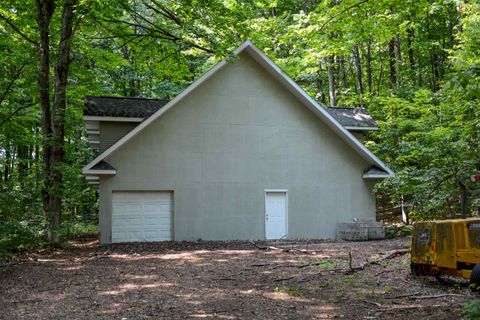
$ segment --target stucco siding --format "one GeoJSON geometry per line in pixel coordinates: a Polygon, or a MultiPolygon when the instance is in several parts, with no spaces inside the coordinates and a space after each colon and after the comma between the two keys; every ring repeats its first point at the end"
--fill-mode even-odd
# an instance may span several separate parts
{"type": "Polygon", "coordinates": [[[113,122],[101,121],[100,124],[100,144],[99,148],[100,152],[103,152],[138,125],[138,123],[122,122],[113,122]]]}
{"type": "Polygon", "coordinates": [[[247,55],[242,54],[239,60],[221,70],[106,159],[117,171],[116,176],[101,179],[100,198],[100,225],[103,243],[108,243],[111,229],[111,192],[117,190],[172,190],[174,200],[174,240],[221,239],[265,239],[265,189],[288,189],[288,238],[334,238],[337,221],[348,221],[355,217],[375,217],[375,205],[371,185],[362,178],[362,172],[370,165],[247,55]]]}

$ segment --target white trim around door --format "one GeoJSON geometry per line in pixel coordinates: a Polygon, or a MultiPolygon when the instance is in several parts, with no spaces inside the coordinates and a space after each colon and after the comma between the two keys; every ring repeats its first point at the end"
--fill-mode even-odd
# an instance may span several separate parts
{"type": "Polygon", "coordinates": [[[288,235],[288,189],[264,189],[265,203],[265,238],[268,240],[274,240],[285,239],[288,235]]]}

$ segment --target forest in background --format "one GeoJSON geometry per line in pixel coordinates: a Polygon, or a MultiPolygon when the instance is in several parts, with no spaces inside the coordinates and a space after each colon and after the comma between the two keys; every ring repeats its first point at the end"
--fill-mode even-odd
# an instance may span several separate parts
{"type": "Polygon", "coordinates": [[[469,179],[480,170],[480,5],[478,1],[440,0],[327,0],[266,0],[256,1],[212,0],[208,1],[180,0],[1,0],[0,6],[0,171],[0,249],[9,250],[29,249],[47,242],[57,243],[80,232],[96,231],[97,205],[95,190],[89,187],[80,170],[94,155],[86,139],[82,113],[84,95],[112,95],[172,98],[222,58],[229,58],[229,54],[246,39],[251,40],[313,97],[327,106],[363,106],[381,127],[367,136],[366,146],[393,169],[397,176],[377,184],[380,213],[396,213],[401,202],[414,220],[474,215],[480,203],[479,186],[469,179]]]}

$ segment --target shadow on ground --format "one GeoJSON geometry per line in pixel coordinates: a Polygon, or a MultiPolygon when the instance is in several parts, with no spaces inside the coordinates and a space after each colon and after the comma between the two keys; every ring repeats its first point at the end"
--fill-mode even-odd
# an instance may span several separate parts
{"type": "Polygon", "coordinates": [[[102,246],[80,244],[69,250],[43,254],[29,255],[19,263],[0,267],[0,319],[180,319],[203,318],[228,319],[363,319],[402,319],[413,318],[449,319],[460,314],[464,302],[477,298],[465,288],[442,285],[430,278],[422,279],[413,278],[409,273],[409,255],[403,255],[384,261],[380,264],[370,264],[363,270],[352,272],[349,264],[356,266],[374,260],[388,251],[405,248],[409,242],[408,238],[360,243],[284,242],[269,244],[285,250],[261,249],[248,242],[185,242],[102,246]]]}

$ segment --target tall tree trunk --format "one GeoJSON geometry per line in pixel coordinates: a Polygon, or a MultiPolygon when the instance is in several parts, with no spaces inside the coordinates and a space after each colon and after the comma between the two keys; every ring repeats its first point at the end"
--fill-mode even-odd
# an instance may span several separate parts
{"type": "Polygon", "coordinates": [[[383,72],[384,60],[384,56],[382,48],[379,48],[378,53],[378,54],[380,58],[380,67],[378,79],[376,95],[379,95],[380,93],[381,86],[383,79],[383,72]]]}
{"type": "Polygon", "coordinates": [[[401,40],[399,35],[396,35],[394,39],[395,44],[395,48],[396,68],[396,74],[397,84],[402,83],[402,78],[401,67],[403,64],[402,54],[401,49],[401,40]]]}
{"type": "Polygon", "coordinates": [[[396,40],[392,39],[388,42],[389,63],[390,83],[391,89],[395,89],[397,84],[396,58],[395,51],[395,41],[396,40]]]}
{"type": "MultiPolygon", "coordinates": [[[[50,79],[49,75],[50,69],[50,58],[49,54],[50,34],[50,23],[55,7],[53,0],[36,0],[37,12],[37,21],[40,39],[39,46],[39,75],[38,79],[39,89],[39,102],[42,113],[43,156],[43,173],[44,179],[42,192],[43,210],[47,220],[51,220],[52,210],[52,201],[53,193],[51,177],[52,147],[52,124],[50,100],[50,79]]],[[[47,239],[51,240],[50,233],[47,227],[47,239]]]]}
{"type": "Polygon", "coordinates": [[[371,39],[369,39],[367,43],[366,63],[367,73],[367,79],[368,89],[371,94],[373,90],[372,70],[372,66],[371,49],[371,39]]]}
{"type": "Polygon", "coordinates": [[[466,186],[463,182],[459,181],[459,185],[461,192],[461,210],[462,218],[466,218],[468,215],[468,190],[466,186]]]}
{"type": "Polygon", "coordinates": [[[49,93],[50,85],[49,72],[50,68],[49,45],[50,22],[55,9],[55,2],[51,0],[36,0],[37,6],[37,20],[39,28],[40,38],[39,52],[40,60],[39,85],[40,89],[40,103],[42,111],[42,126],[44,142],[44,175],[43,204],[44,212],[48,222],[47,239],[51,242],[55,243],[59,242],[58,229],[60,223],[61,207],[62,174],[61,169],[64,159],[65,113],[66,105],[66,89],[67,85],[70,48],[73,35],[73,12],[77,0],[65,0],[62,13],[60,38],[57,61],[55,67],[54,90],[53,108],[51,109],[49,93]]]}
{"type": "Polygon", "coordinates": [[[324,86],[324,82],[322,78],[321,79],[320,74],[318,74],[317,88],[317,92],[316,99],[321,102],[321,103],[326,104],[326,96],[323,90],[324,86]]]}
{"type": "Polygon", "coordinates": [[[6,145],[5,143],[5,160],[4,173],[3,171],[4,177],[4,182],[7,183],[9,179],[10,171],[10,162],[12,161],[11,158],[12,158],[11,153],[10,141],[7,141],[6,145]]]}
{"type": "Polygon", "coordinates": [[[414,30],[412,27],[408,27],[406,31],[407,33],[407,37],[408,57],[410,69],[411,77],[412,80],[415,80],[416,76],[415,56],[414,53],[413,45],[415,34],[414,35],[414,30]]]}
{"type": "Polygon", "coordinates": [[[339,65],[339,76],[341,79],[342,86],[342,90],[345,91],[347,90],[348,83],[347,82],[347,74],[345,68],[345,60],[343,56],[338,56],[337,59],[337,61],[339,65]]]}
{"type": "Polygon", "coordinates": [[[360,46],[356,45],[354,47],[354,58],[357,75],[357,79],[359,88],[360,102],[361,106],[363,106],[364,87],[363,80],[363,73],[362,69],[360,56],[359,47],[360,46]]]}
{"type": "Polygon", "coordinates": [[[335,87],[335,83],[334,72],[333,63],[334,59],[333,56],[328,56],[327,59],[328,79],[329,95],[329,97],[330,106],[334,108],[336,104],[335,87]]]}
{"type": "Polygon", "coordinates": [[[431,87],[433,92],[437,92],[439,89],[439,60],[438,62],[439,57],[438,57],[436,48],[432,48],[431,50],[430,59],[432,78],[431,83],[431,87]]]}
{"type": "Polygon", "coordinates": [[[17,147],[18,153],[18,170],[19,180],[22,185],[25,181],[25,178],[27,174],[28,165],[30,161],[29,160],[29,147],[24,145],[20,145],[17,147]]]}

